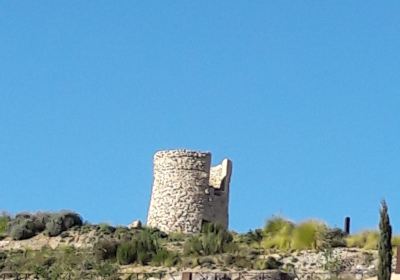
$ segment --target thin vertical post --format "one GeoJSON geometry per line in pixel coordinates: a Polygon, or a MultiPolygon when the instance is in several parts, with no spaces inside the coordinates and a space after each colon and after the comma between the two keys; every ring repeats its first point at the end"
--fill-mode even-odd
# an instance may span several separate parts
{"type": "Polygon", "coordinates": [[[345,217],[344,230],[345,234],[348,235],[350,234],[350,217],[345,217]]]}

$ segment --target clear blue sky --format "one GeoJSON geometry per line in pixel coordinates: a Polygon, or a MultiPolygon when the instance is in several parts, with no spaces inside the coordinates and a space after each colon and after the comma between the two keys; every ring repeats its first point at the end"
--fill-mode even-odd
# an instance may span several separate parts
{"type": "Polygon", "coordinates": [[[379,200],[387,198],[395,232],[400,232],[400,1],[381,1],[0,1],[0,209],[11,212],[68,209],[78,211],[88,221],[126,224],[137,217],[145,221],[152,185],[152,155],[157,149],[186,148],[212,151],[214,164],[228,156],[234,163],[231,194],[230,215],[231,228],[240,231],[261,226],[272,214],[281,214],[297,221],[318,217],[333,225],[341,226],[346,215],[352,216],[354,230],[377,227],[379,200]]]}

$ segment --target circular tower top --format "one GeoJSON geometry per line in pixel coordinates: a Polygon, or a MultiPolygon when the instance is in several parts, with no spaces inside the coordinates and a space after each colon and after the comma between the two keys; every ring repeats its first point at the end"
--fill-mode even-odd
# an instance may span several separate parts
{"type": "Polygon", "coordinates": [[[179,149],[175,150],[165,150],[155,153],[154,158],[154,169],[159,171],[164,170],[195,170],[204,172],[209,173],[210,166],[211,162],[211,153],[207,152],[194,151],[192,150],[179,149]]]}
{"type": "Polygon", "coordinates": [[[154,154],[154,158],[169,157],[188,157],[203,158],[211,156],[211,153],[209,152],[204,152],[192,150],[184,149],[174,149],[170,150],[162,150],[158,151],[154,154]]]}

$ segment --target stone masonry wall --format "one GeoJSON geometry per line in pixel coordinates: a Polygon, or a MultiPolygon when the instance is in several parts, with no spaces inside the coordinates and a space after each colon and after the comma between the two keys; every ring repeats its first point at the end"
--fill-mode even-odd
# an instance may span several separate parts
{"type": "Polygon", "coordinates": [[[195,233],[200,231],[203,222],[210,222],[219,223],[227,228],[228,224],[228,207],[229,185],[231,167],[231,163],[228,159],[215,169],[211,168],[211,154],[207,152],[202,152],[186,150],[169,150],[157,152],[154,156],[154,178],[151,198],[147,221],[147,226],[156,227],[165,232],[172,232],[195,233]]]}

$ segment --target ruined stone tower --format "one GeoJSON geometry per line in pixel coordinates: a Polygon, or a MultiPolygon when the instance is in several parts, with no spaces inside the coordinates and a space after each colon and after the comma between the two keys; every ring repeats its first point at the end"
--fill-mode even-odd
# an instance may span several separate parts
{"type": "Polygon", "coordinates": [[[202,224],[210,222],[219,224],[227,228],[228,226],[228,216],[229,186],[232,168],[232,164],[230,160],[224,159],[221,164],[211,168],[211,154],[207,152],[202,152],[186,150],[167,150],[157,152],[154,156],[154,178],[150,206],[148,214],[147,225],[152,227],[156,227],[165,232],[172,232],[195,233],[200,231],[202,224]]]}

